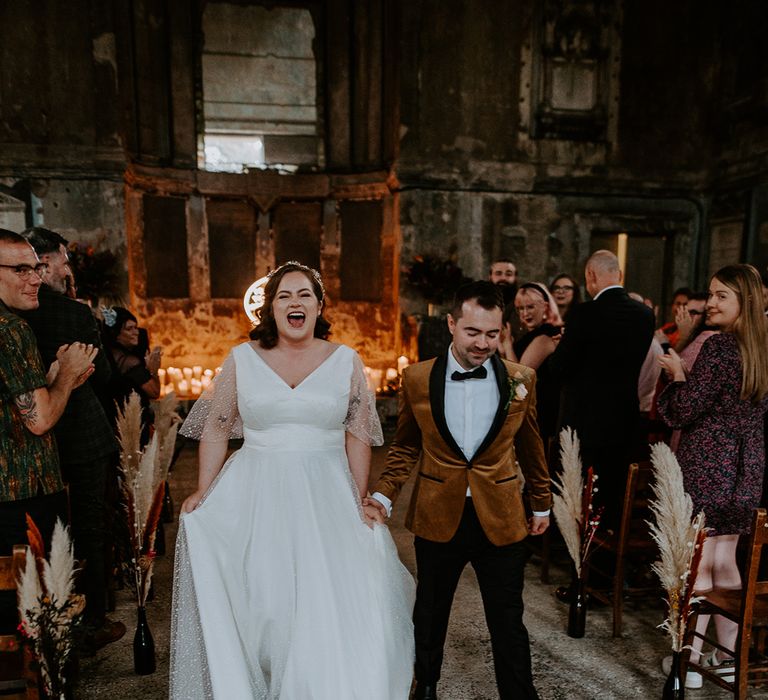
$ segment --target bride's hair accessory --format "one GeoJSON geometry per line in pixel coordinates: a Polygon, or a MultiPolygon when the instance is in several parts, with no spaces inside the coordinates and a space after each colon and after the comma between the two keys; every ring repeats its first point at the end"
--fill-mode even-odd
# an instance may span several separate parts
{"type": "Polygon", "coordinates": [[[321,301],[325,296],[325,289],[319,272],[315,269],[305,265],[295,260],[290,260],[279,266],[274,270],[268,273],[267,277],[270,278],[288,266],[311,275],[317,284],[321,292],[321,301]]]}

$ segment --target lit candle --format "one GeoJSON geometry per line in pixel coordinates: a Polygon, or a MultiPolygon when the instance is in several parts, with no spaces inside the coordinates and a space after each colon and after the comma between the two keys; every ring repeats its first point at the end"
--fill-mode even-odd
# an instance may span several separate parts
{"type": "Polygon", "coordinates": [[[372,383],[374,391],[378,391],[380,390],[384,373],[382,369],[372,369],[371,372],[372,383]]]}
{"type": "Polygon", "coordinates": [[[215,370],[215,375],[217,376],[221,373],[222,369],[222,367],[216,367],[215,370]]]}
{"type": "Polygon", "coordinates": [[[164,386],[166,381],[166,370],[162,368],[158,368],[158,379],[161,386],[164,386]]]}
{"type": "Polygon", "coordinates": [[[203,369],[201,366],[197,365],[192,367],[192,371],[194,379],[199,380],[201,379],[203,369]]]}
{"type": "Polygon", "coordinates": [[[184,367],[183,370],[183,375],[185,379],[189,382],[192,378],[193,372],[192,368],[188,367],[184,367]]]}
{"type": "Polygon", "coordinates": [[[191,392],[193,396],[200,396],[202,390],[202,386],[201,381],[193,378],[191,381],[191,392]]]}
{"type": "Polygon", "coordinates": [[[398,377],[398,370],[394,368],[387,368],[385,376],[387,383],[395,381],[398,377]]]}
{"type": "Polygon", "coordinates": [[[207,389],[211,384],[212,380],[210,376],[204,374],[202,377],[201,381],[201,385],[203,389],[207,389]]]}
{"type": "Polygon", "coordinates": [[[178,381],[178,391],[179,395],[184,396],[188,395],[189,391],[189,382],[185,379],[178,381]]]}
{"type": "Polygon", "coordinates": [[[403,370],[409,365],[409,361],[408,357],[403,355],[398,358],[397,363],[397,372],[402,375],[403,370]]]}
{"type": "Polygon", "coordinates": [[[205,377],[211,378],[215,375],[214,374],[213,370],[206,368],[203,373],[204,378],[205,377]]]}

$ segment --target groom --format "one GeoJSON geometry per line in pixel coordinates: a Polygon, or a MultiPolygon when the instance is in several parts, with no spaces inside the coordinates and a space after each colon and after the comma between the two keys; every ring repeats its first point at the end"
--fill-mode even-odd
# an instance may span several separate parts
{"type": "Polygon", "coordinates": [[[397,431],[373,497],[365,499],[366,511],[380,518],[391,511],[391,505],[415,467],[418,474],[405,524],[414,533],[418,578],[414,615],[416,700],[435,700],[452,600],[462,569],[471,562],[477,576],[491,638],[498,692],[502,700],[538,698],[532,679],[528,634],[523,622],[522,590],[527,553],[522,540],[529,534],[540,535],[548,526],[551,501],[548,472],[536,423],[534,370],[500,359],[496,353],[501,333],[503,301],[495,285],[485,280],[464,285],[458,291],[447,323],[454,342],[443,356],[408,367],[403,375],[397,431]],[[527,521],[522,492],[523,476],[533,515],[527,521]]]}

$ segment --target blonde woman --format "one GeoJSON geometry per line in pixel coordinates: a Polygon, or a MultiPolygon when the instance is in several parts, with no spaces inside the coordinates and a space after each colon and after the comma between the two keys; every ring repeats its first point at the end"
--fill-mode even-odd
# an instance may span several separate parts
{"type": "MultiPolygon", "coordinates": [[[[759,505],[765,464],[763,422],[768,403],[768,331],[763,309],[761,280],[755,268],[749,265],[732,265],[720,269],[711,279],[706,309],[708,324],[720,331],[706,340],[691,371],[687,375],[679,355],[673,349],[659,361],[672,382],[660,395],[658,405],[660,415],[669,426],[682,432],[677,455],[682,469],[685,487],[692,499],[695,512],[704,511],[711,536],[706,541],[695,587],[701,594],[713,588],[740,589],[741,581],[736,561],[736,548],[739,535],[748,533],[753,509],[759,505]]],[[[722,646],[733,650],[738,632],[736,624],[715,615],[717,638],[722,646]]],[[[701,663],[717,667],[729,660],[715,649],[701,663]]],[[[701,675],[690,671],[685,681],[688,688],[702,687],[701,675]]],[[[702,641],[698,638],[693,642],[692,661],[700,661],[702,641]]],[[[696,630],[703,634],[709,622],[708,616],[700,616],[696,630]]],[[[733,679],[733,666],[725,666],[721,672],[725,679],[733,679]]]]}
{"type": "Polygon", "coordinates": [[[525,334],[506,348],[505,358],[532,368],[537,372],[536,394],[537,398],[537,419],[541,436],[546,446],[548,438],[555,436],[559,402],[559,387],[550,375],[548,359],[555,349],[556,341],[562,330],[562,322],[556,302],[543,283],[531,282],[522,285],[516,294],[514,305],[525,334]]]}

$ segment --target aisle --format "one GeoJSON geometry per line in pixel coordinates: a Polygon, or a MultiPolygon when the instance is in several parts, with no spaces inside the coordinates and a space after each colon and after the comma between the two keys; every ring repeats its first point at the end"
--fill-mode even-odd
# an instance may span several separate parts
{"type": "MultiPolygon", "coordinates": [[[[661,620],[661,608],[636,610],[631,607],[626,611],[624,639],[613,639],[610,635],[610,613],[607,608],[590,611],[587,623],[587,636],[580,640],[570,639],[565,633],[567,607],[555,601],[552,592],[555,586],[566,581],[566,567],[556,567],[552,574],[554,583],[546,586],[540,583],[535,560],[526,573],[526,623],[530,632],[535,680],[542,700],[620,699],[627,698],[651,699],[660,697],[663,680],[658,661],[666,652],[666,640],[655,627],[661,620]]],[[[153,675],[141,677],[134,675],[132,665],[132,640],[135,627],[135,606],[128,591],[118,591],[118,609],[111,616],[126,623],[129,631],[122,640],[103,649],[93,658],[82,662],[80,699],[163,700],[167,697],[171,588],[176,522],[167,526],[168,555],[158,558],[155,576],[155,599],[148,604],[148,618],[156,642],[158,669],[153,675]]],[[[441,700],[496,700],[496,695],[490,646],[475,576],[468,568],[459,584],[450,625],[442,680],[439,687],[441,700]]],[[[171,487],[176,509],[196,485],[196,446],[192,443],[184,449],[172,474],[171,487]]],[[[414,571],[413,537],[402,526],[410,490],[409,484],[397,504],[390,524],[403,562],[414,571]]],[[[706,684],[703,690],[687,692],[688,700],[707,700],[733,696],[706,684]]],[[[374,451],[373,478],[382,468],[386,449],[380,447],[374,451]]],[[[752,696],[768,699],[768,689],[752,696]]]]}

